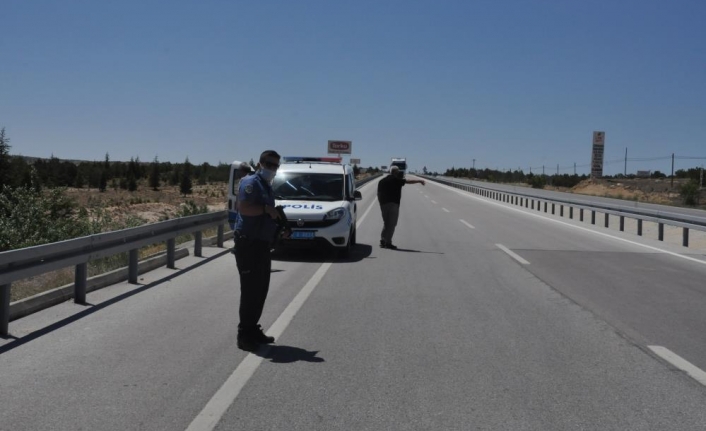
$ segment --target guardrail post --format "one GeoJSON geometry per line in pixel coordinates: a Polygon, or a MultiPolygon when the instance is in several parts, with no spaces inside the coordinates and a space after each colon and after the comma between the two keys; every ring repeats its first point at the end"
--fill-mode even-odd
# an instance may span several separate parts
{"type": "Polygon", "coordinates": [[[175,245],[176,241],[175,238],[172,238],[167,240],[167,267],[170,269],[175,269],[175,245]]]}
{"type": "Polygon", "coordinates": [[[529,208],[529,199],[527,198],[525,198],[525,208],[529,208]]]}
{"type": "Polygon", "coordinates": [[[684,227],[683,230],[683,245],[684,247],[688,247],[689,241],[689,228],[684,227]]]}
{"type": "Polygon", "coordinates": [[[9,283],[4,285],[0,285],[0,336],[5,337],[9,335],[10,300],[11,296],[10,297],[11,284],[9,283]]]}
{"type": "Polygon", "coordinates": [[[572,219],[573,219],[573,207],[569,207],[569,218],[572,219]]]}
{"type": "Polygon", "coordinates": [[[563,217],[564,211],[564,205],[560,205],[560,217],[563,217]]]}
{"type": "Polygon", "coordinates": [[[662,223],[658,223],[658,240],[663,241],[664,237],[664,224],[662,223]]]}
{"type": "Polygon", "coordinates": [[[591,224],[594,225],[595,225],[596,212],[597,211],[593,210],[591,212],[591,224]]]}
{"type": "Polygon", "coordinates": [[[138,249],[129,250],[129,259],[128,278],[128,282],[132,284],[137,284],[138,274],[138,249]]]}
{"type": "Polygon", "coordinates": [[[74,296],[74,302],[78,304],[86,304],[86,297],[87,275],[88,274],[87,267],[87,263],[82,263],[75,266],[74,296]]]}
{"type": "Polygon", "coordinates": [[[643,221],[642,219],[638,219],[637,222],[637,234],[638,236],[642,236],[642,234],[643,228],[642,230],[643,221]]]}
{"type": "Polygon", "coordinates": [[[222,249],[224,242],[224,225],[219,225],[217,229],[217,246],[222,249]]]}
{"type": "Polygon", "coordinates": [[[609,226],[609,213],[605,213],[604,216],[604,225],[607,229],[609,226]]]}
{"type": "Polygon", "coordinates": [[[625,216],[620,215],[620,231],[624,231],[624,224],[625,216]]]}
{"type": "Polygon", "coordinates": [[[547,212],[548,204],[545,200],[544,205],[544,210],[545,214],[547,212]]]}
{"type": "Polygon", "coordinates": [[[196,231],[198,232],[194,232],[194,236],[195,240],[194,245],[194,255],[197,257],[202,257],[202,232],[200,231],[196,231]]]}
{"type": "Polygon", "coordinates": [[[534,210],[534,205],[535,201],[533,198],[531,201],[531,209],[534,210]]]}
{"type": "Polygon", "coordinates": [[[551,208],[551,214],[554,215],[555,213],[555,205],[556,204],[552,203],[551,208]]]}

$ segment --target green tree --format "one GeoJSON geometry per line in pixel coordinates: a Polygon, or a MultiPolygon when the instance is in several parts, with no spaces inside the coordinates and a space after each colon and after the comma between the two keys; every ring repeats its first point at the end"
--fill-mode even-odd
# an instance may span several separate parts
{"type": "Polygon", "coordinates": [[[131,171],[128,175],[127,182],[127,187],[128,191],[132,192],[137,191],[138,188],[137,181],[134,174],[131,171]]]}
{"type": "Polygon", "coordinates": [[[191,181],[192,166],[187,156],[184,164],[180,184],[180,193],[185,196],[192,193],[192,179],[191,181]]]}
{"type": "Polygon", "coordinates": [[[691,179],[689,182],[681,186],[680,190],[680,194],[683,199],[685,204],[691,206],[695,206],[699,204],[700,192],[699,187],[699,183],[691,179]]]}
{"type": "Polygon", "coordinates": [[[101,192],[105,192],[107,188],[108,178],[108,174],[106,169],[103,169],[101,172],[99,186],[99,191],[101,192]]]}
{"type": "Polygon", "coordinates": [[[160,181],[160,168],[157,156],[156,155],[151,165],[150,175],[149,180],[149,184],[153,191],[159,191],[160,181]]]}
{"type": "Polygon", "coordinates": [[[0,190],[2,190],[5,185],[9,186],[12,185],[12,179],[10,175],[10,158],[9,151],[11,147],[9,144],[10,139],[6,135],[4,126],[0,131],[0,190]]]}

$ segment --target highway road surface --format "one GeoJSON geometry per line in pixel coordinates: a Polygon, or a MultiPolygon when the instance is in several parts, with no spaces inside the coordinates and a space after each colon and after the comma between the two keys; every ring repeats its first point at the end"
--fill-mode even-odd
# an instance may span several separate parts
{"type": "Polygon", "coordinates": [[[393,240],[399,250],[381,249],[378,245],[382,222],[373,182],[362,187],[363,200],[358,202],[358,245],[349,259],[337,260],[316,252],[275,253],[270,292],[261,324],[278,342],[251,355],[236,348],[236,335],[239,283],[233,255],[223,248],[204,248],[204,258],[190,257],[177,261],[177,270],[161,269],[142,275],[138,286],[122,283],[88,294],[88,307],[68,302],[11,323],[11,337],[0,340],[0,430],[542,430],[706,430],[706,288],[706,257],[704,253],[479,197],[435,183],[404,186],[399,224],[393,240]]]}

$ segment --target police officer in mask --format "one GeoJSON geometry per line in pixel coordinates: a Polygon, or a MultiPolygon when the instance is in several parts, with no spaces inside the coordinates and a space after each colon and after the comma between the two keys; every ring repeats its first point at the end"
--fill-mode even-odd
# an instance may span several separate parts
{"type": "Polygon", "coordinates": [[[274,193],[270,185],[280,165],[280,156],[275,150],[267,150],[261,154],[255,174],[244,177],[241,181],[238,193],[238,214],[234,231],[236,244],[235,255],[240,278],[241,294],[239,313],[240,321],[238,328],[237,344],[240,349],[248,351],[256,351],[259,345],[273,343],[274,337],[265,335],[259,323],[269,288],[271,265],[270,244],[277,228],[275,220],[280,216],[275,207],[274,193]]]}

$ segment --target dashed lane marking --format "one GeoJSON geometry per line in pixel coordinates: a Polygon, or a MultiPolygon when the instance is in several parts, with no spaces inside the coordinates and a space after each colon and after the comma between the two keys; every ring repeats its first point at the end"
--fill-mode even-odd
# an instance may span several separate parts
{"type": "Polygon", "coordinates": [[[704,386],[706,386],[706,372],[705,372],[685,359],[665,347],[659,346],[649,346],[647,347],[660,357],[684,372],[704,386]]]}
{"type": "Polygon", "coordinates": [[[475,229],[475,227],[464,220],[460,219],[459,221],[471,229],[475,229]]]}
{"type": "Polygon", "coordinates": [[[524,265],[529,265],[530,263],[526,260],[509,249],[501,244],[496,244],[496,246],[520,263],[524,265]]]}

